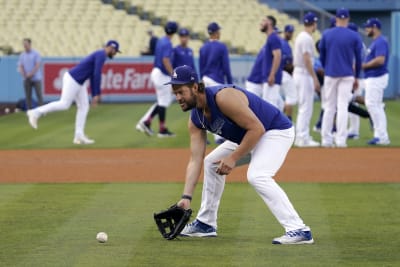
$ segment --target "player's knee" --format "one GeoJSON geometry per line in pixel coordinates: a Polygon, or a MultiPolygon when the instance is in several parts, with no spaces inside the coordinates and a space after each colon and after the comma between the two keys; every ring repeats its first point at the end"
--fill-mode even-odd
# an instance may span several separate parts
{"type": "Polygon", "coordinates": [[[69,109],[72,103],[71,103],[67,101],[60,101],[59,104],[59,109],[61,110],[65,110],[69,109]]]}
{"type": "Polygon", "coordinates": [[[209,155],[207,155],[204,159],[204,169],[207,170],[211,170],[209,169],[213,170],[214,168],[215,172],[218,166],[215,162],[216,160],[216,159],[209,155]]]}

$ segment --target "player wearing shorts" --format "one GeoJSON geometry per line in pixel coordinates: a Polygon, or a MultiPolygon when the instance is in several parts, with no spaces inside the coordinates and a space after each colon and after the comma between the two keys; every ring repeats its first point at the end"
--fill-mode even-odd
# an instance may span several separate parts
{"type": "Polygon", "coordinates": [[[87,80],[90,80],[91,91],[92,95],[92,106],[96,106],[100,102],[101,88],[101,70],[108,56],[111,60],[119,51],[119,44],[116,40],[111,40],[106,43],[105,48],[96,51],[87,56],[78,64],[64,74],[61,96],[60,100],[52,102],[34,109],[28,111],[27,114],[30,125],[37,130],[39,118],[46,114],[69,109],[69,108],[74,101],[77,107],[75,126],[75,132],[73,142],[75,144],[93,144],[95,141],[87,137],[85,133],[85,127],[87,115],[89,111],[89,104],[87,86],[87,80]]]}
{"type": "Polygon", "coordinates": [[[370,18],[365,25],[367,36],[373,39],[373,40],[368,49],[365,61],[362,65],[365,77],[365,103],[372,119],[374,132],[374,138],[367,143],[370,145],[386,145],[390,144],[390,141],[387,129],[387,120],[384,108],[383,97],[384,89],[387,87],[389,78],[388,70],[389,50],[389,45],[385,37],[381,33],[381,23],[379,19],[375,18],[370,18]]]}
{"type": "Polygon", "coordinates": [[[247,174],[247,179],[285,230],[285,235],[273,239],[273,244],[313,244],[313,240],[310,228],[306,226],[296,211],[285,193],[273,178],[282,165],[294,139],[294,129],[289,119],[275,107],[262,99],[251,93],[234,85],[223,85],[207,87],[197,81],[197,75],[190,67],[185,66],[176,68],[170,82],[177,101],[183,111],[191,111],[189,122],[189,128],[191,144],[191,156],[186,172],[186,179],[182,199],[178,202],[178,206],[188,209],[203,166],[204,164],[204,180],[201,206],[195,220],[184,228],[180,235],[191,237],[217,236],[217,216],[226,176],[232,171],[238,160],[250,153],[251,158],[247,174]],[[219,146],[205,157],[206,149],[206,130],[219,134],[228,140],[219,146]]]}
{"type": "Polygon", "coordinates": [[[172,102],[173,98],[170,85],[165,85],[173,71],[171,60],[173,49],[171,40],[178,29],[178,23],[171,21],[166,24],[164,28],[166,35],[163,37],[158,39],[156,47],[154,62],[154,66],[151,73],[151,79],[156,89],[157,103],[153,104],[150,108],[137,124],[136,129],[150,136],[154,135],[151,125],[153,119],[157,114],[159,118],[159,131],[157,136],[161,138],[168,137],[175,137],[174,133],[170,132],[166,125],[166,111],[172,102]]]}

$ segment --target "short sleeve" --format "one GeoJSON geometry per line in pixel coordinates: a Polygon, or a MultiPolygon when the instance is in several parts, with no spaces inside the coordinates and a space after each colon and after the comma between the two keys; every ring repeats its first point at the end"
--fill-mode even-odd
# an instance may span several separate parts
{"type": "Polygon", "coordinates": [[[173,48],[171,44],[172,43],[166,43],[164,47],[163,47],[164,49],[162,51],[162,58],[171,58],[173,50],[173,48]]]}
{"type": "Polygon", "coordinates": [[[269,39],[268,41],[269,43],[270,48],[271,46],[271,50],[282,49],[282,44],[279,38],[276,34],[272,34],[269,39]]]}
{"type": "Polygon", "coordinates": [[[387,48],[385,43],[382,39],[378,41],[375,46],[375,55],[376,57],[381,56],[386,56],[387,54],[387,48]]]}

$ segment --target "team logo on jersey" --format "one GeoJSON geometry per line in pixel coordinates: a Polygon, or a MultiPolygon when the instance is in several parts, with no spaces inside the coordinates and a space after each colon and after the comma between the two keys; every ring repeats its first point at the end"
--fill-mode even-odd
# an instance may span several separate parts
{"type": "Polygon", "coordinates": [[[222,129],[225,123],[224,119],[223,119],[219,117],[217,117],[215,121],[210,125],[211,132],[215,133],[216,134],[221,135],[222,133],[222,129]]]}

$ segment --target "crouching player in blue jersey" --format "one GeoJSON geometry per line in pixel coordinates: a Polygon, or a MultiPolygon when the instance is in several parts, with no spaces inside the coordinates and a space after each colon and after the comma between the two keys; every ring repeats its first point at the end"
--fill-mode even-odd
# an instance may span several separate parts
{"type": "Polygon", "coordinates": [[[240,159],[251,153],[251,158],[248,170],[248,180],[273,213],[286,232],[283,236],[273,239],[273,244],[310,244],[314,242],[309,227],[305,225],[284,192],[273,178],[282,165],[294,140],[294,129],[289,119],[275,107],[250,92],[233,85],[221,85],[209,87],[205,87],[203,83],[199,83],[195,72],[188,66],[182,66],[175,69],[170,82],[177,101],[183,111],[192,111],[188,122],[191,144],[191,155],[186,174],[186,180],[182,197],[178,205],[186,209],[190,208],[191,201],[194,190],[199,178],[204,160],[204,179],[202,201],[196,220],[186,226],[182,232],[182,236],[196,237],[217,236],[217,213],[224,188],[226,175],[230,173],[240,159]],[[228,140],[205,157],[206,147],[206,130],[218,134],[228,140]]]}
{"type": "Polygon", "coordinates": [[[58,111],[67,110],[75,100],[77,108],[75,127],[75,135],[73,141],[74,144],[93,144],[94,140],[90,139],[86,136],[84,131],[86,122],[87,115],[89,110],[89,102],[88,98],[87,85],[86,81],[90,79],[90,82],[92,94],[92,105],[96,106],[100,99],[101,91],[100,87],[101,83],[101,71],[107,57],[111,59],[119,52],[119,43],[114,40],[109,40],[104,49],[97,50],[82,60],[80,63],[64,74],[63,81],[62,91],[60,100],[39,107],[28,111],[27,114],[30,125],[36,130],[38,126],[38,119],[42,116],[49,113],[58,111]]]}

